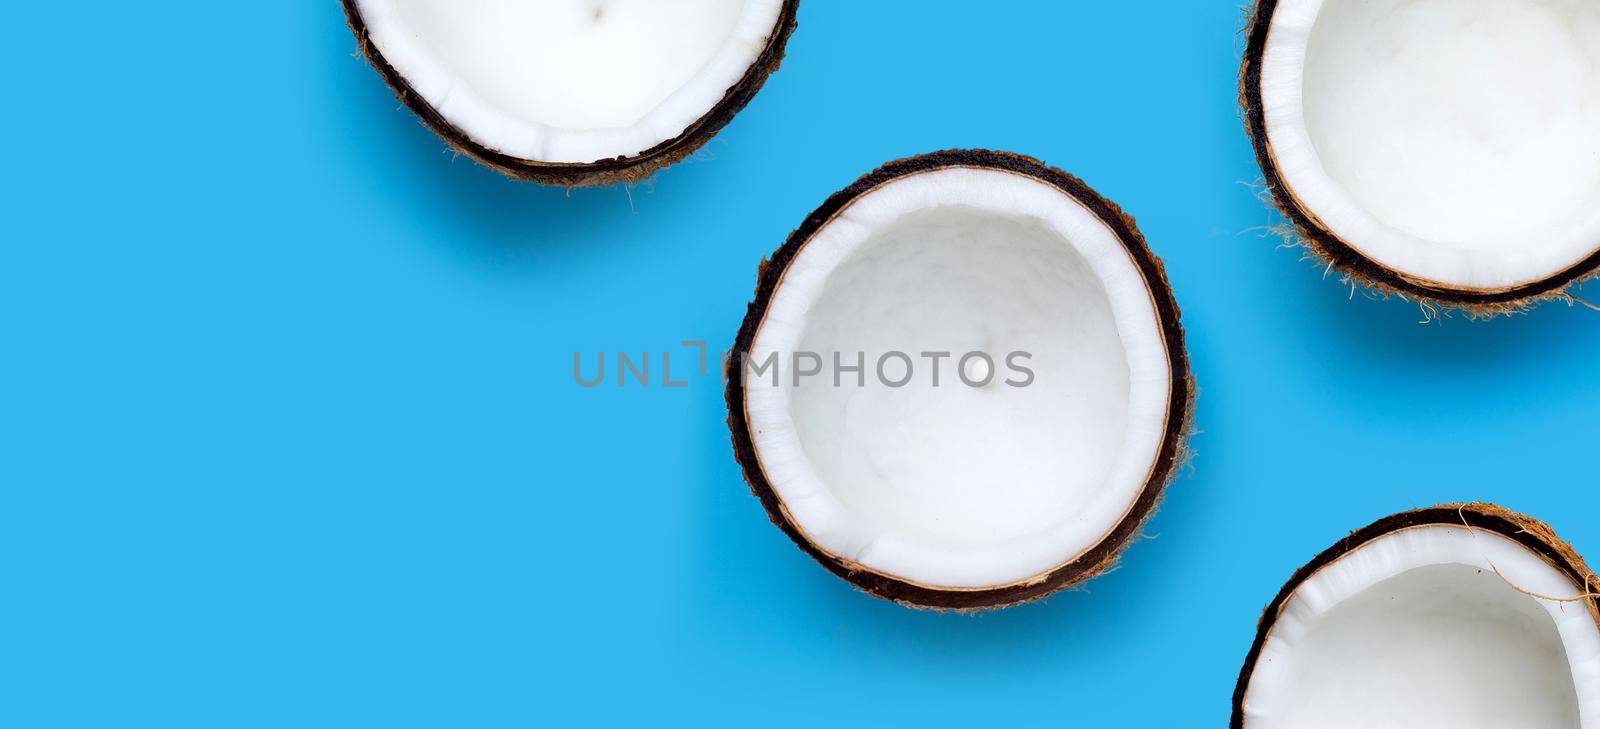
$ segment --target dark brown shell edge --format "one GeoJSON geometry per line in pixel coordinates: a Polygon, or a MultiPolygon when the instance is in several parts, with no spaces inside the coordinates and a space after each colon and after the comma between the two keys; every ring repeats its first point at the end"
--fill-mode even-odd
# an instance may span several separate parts
{"type": "Polygon", "coordinates": [[[1600,624],[1600,603],[1594,595],[1600,592],[1600,581],[1570,544],[1560,539],[1550,526],[1529,516],[1489,503],[1443,504],[1442,505],[1404,512],[1383,518],[1345,537],[1296,571],[1265,610],[1258,623],[1256,636],[1239,675],[1232,701],[1231,729],[1244,729],[1243,705],[1250,680],[1267,637],[1286,603],[1303,582],[1326,565],[1376,539],[1397,531],[1427,525],[1467,526],[1492,531],[1519,543],[1565,574],[1589,596],[1584,602],[1594,620],[1600,624]]]}
{"type": "Polygon", "coordinates": [[[1131,217],[1076,178],[1027,156],[986,150],[946,150],[890,162],[834,194],[806,218],[777,251],[760,265],[758,286],[726,365],[726,398],[734,452],[750,488],[772,520],[797,546],[833,573],[871,595],[919,609],[972,612],[1007,607],[1035,600],[1083,583],[1111,569],[1157,507],[1170,480],[1188,458],[1187,437],[1192,431],[1194,391],[1179,310],[1161,261],[1150,250],[1131,217]],[[1004,170],[1043,182],[1078,200],[1109,226],[1133,258],[1151,293],[1168,352],[1171,390],[1166,427],[1160,450],[1140,494],[1129,511],[1099,543],[1070,562],[1028,582],[977,590],[942,590],[905,581],[845,561],[813,545],[791,521],[761,467],[754,448],[745,411],[741,366],[783,275],[801,248],[841,210],[870,190],[901,177],[934,170],[958,167],[1004,170]]]}
{"type": "Polygon", "coordinates": [[[1345,282],[1361,286],[1381,297],[1392,296],[1419,304],[1432,315],[1439,312],[1460,311],[1470,318],[1485,318],[1522,313],[1547,300],[1581,303],[1569,290],[1600,275],[1600,247],[1584,259],[1544,279],[1497,290],[1470,289],[1417,279],[1378,263],[1336,236],[1299,204],[1283,180],[1264,124],[1264,103],[1260,89],[1261,67],[1273,15],[1279,0],[1256,0],[1253,7],[1247,6],[1246,22],[1242,32],[1246,41],[1239,77],[1239,100],[1245,129],[1252,143],[1265,185],[1278,209],[1287,220],[1289,229],[1276,231],[1291,243],[1301,247],[1324,268],[1337,270],[1345,282]]]}
{"type": "Polygon", "coordinates": [[[340,0],[349,26],[363,55],[400,100],[432,131],[455,150],[511,178],[564,187],[584,187],[638,182],[692,154],[722,130],[752,99],[783,60],[787,42],[797,26],[796,18],[799,0],[786,0],[774,30],[761,54],[737,83],[728,89],[720,102],[678,136],[635,155],[607,159],[589,163],[546,163],[522,159],[493,150],[473,140],[430,106],[388,62],[370,39],[367,28],[354,0],[340,0]]]}

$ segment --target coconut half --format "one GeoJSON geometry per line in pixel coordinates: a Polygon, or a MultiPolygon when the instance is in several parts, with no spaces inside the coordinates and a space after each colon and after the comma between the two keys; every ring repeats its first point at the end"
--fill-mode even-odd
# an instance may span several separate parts
{"type": "Polygon", "coordinates": [[[510,176],[546,183],[574,186],[636,181],[686,156],[708,141],[748,103],[780,61],[795,22],[798,0],[341,0],[349,23],[365,55],[403,102],[452,147],[510,176]]]}
{"type": "Polygon", "coordinates": [[[1181,457],[1192,391],[1179,313],[1161,265],[1129,217],[1075,178],[1023,156],[971,150],[940,152],[890,163],[828,198],[763,266],[757,290],[729,360],[727,396],[734,448],[747,480],[775,524],[826,568],[871,594],[913,606],[937,609],[982,609],[1029,601],[1106,571],[1153,510],[1181,457]],[[781,365],[778,377],[760,365],[781,365]]]}
{"type": "Polygon", "coordinates": [[[1600,269],[1600,4],[1587,0],[1258,0],[1252,14],[1241,76],[1243,113],[1267,186],[1300,240],[1316,255],[1354,280],[1388,292],[1478,313],[1514,312],[1537,300],[1564,296],[1564,289],[1600,269]]]}
{"type": "Polygon", "coordinates": [[[1236,688],[1231,726],[1235,729],[1315,729],[1345,727],[1592,729],[1600,726],[1600,616],[1593,595],[1599,583],[1580,557],[1543,522],[1488,504],[1442,505],[1387,517],[1347,537],[1299,570],[1267,608],[1236,688]]]}

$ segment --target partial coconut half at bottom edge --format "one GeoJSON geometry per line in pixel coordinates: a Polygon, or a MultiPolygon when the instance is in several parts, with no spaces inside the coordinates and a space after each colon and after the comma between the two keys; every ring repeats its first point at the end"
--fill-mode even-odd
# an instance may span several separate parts
{"type": "Polygon", "coordinates": [[[1256,0],[1248,11],[1238,97],[1267,192],[1287,222],[1274,230],[1348,284],[1418,302],[1431,312],[1460,311],[1474,318],[1521,312],[1547,299],[1594,307],[1574,294],[1573,288],[1600,273],[1600,171],[1592,162],[1600,147],[1592,126],[1600,117],[1600,91],[1600,9],[1564,1],[1565,11],[1588,15],[1585,21],[1550,16],[1554,10],[1538,0],[1502,3],[1409,3],[1404,0],[1256,0]],[[1516,62],[1528,65],[1528,77],[1519,81],[1509,71],[1516,62]],[[1521,136],[1507,131],[1514,123],[1531,127],[1521,136]],[[1569,36],[1588,26],[1589,41],[1569,36]]]}
{"type": "MultiPolygon", "coordinates": [[[[481,140],[444,114],[399,70],[375,40],[361,9],[363,0],[340,0],[349,26],[361,52],[397,97],[432,131],[456,151],[507,176],[549,185],[580,187],[639,182],[691,155],[722,130],[752,99],[781,64],[789,38],[795,30],[799,0],[761,0],[779,6],[771,29],[761,29],[766,39],[742,73],[693,121],[656,136],[660,142],[603,156],[548,161],[525,154],[507,152],[481,140]]],[[[593,3],[596,22],[604,20],[606,5],[593,3]]],[[[520,122],[511,115],[491,126],[504,128],[520,122]]],[[[448,100],[456,92],[447,88],[442,92],[448,100]]],[[[682,106],[670,96],[666,105],[682,106]]],[[[472,106],[488,108],[483,102],[474,100],[472,106]]],[[[598,128],[597,133],[610,134],[609,130],[598,128]]]]}
{"type": "MultiPolygon", "coordinates": [[[[1129,217],[1078,179],[1026,156],[983,150],[948,150],[891,162],[836,193],[811,214],[760,269],[758,287],[727,363],[727,400],[734,452],[750,487],[775,525],[830,572],[872,595],[916,608],[969,611],[1012,606],[1076,586],[1110,569],[1156,508],[1165,487],[1183,461],[1194,396],[1180,315],[1162,266],[1129,217]],[[1090,332],[1096,301],[1066,312],[1050,294],[1064,287],[1044,269],[1080,266],[1078,283],[1094,265],[1119,274],[1118,284],[1097,278],[1092,285],[1116,312],[1142,311],[1149,321],[1120,320],[1092,331],[1118,333],[1109,371],[1125,366],[1125,430],[1102,442],[1118,448],[1100,464],[1091,449],[1076,455],[1106,475],[1104,484],[1072,471],[1077,464],[1048,463],[1055,451],[1072,452],[1078,444],[1061,440],[1037,444],[1041,453],[1020,449],[1021,465],[1002,460],[998,467],[1019,479],[1002,484],[980,484],[970,510],[983,513],[988,492],[1043,499],[1049,512],[1052,495],[1027,491],[1030,466],[1062,476],[1061,488],[1087,492],[1085,511],[1059,514],[1026,535],[1003,514],[994,518],[1007,536],[990,545],[980,522],[966,532],[928,537],[918,527],[939,531],[939,516],[962,522],[962,506],[924,513],[906,506],[912,527],[874,531],[872,505],[844,504],[844,490],[815,474],[824,471],[872,480],[874,471],[848,469],[847,456],[806,451],[821,441],[841,451],[859,440],[961,450],[969,442],[918,422],[895,423],[892,416],[867,417],[865,428],[843,436],[824,426],[802,428],[804,401],[790,402],[786,387],[745,386],[743,357],[771,345],[762,332],[773,326],[772,340],[803,341],[816,327],[852,328],[857,319],[902,332],[972,314],[938,299],[888,300],[873,293],[888,286],[945,297],[979,307],[987,300],[1026,320],[1030,302],[1043,312],[1039,330],[1090,332]],[[807,296],[818,296],[842,280],[864,282],[863,311],[827,312],[820,303],[800,314],[788,310],[807,296]],[[1013,234],[1033,242],[1004,241],[993,245],[1036,245],[1037,258],[989,269],[985,237],[1013,234]],[[775,412],[753,412],[752,402],[784,404],[775,412]],[[1036,219],[1007,207],[1031,205],[1043,216],[1036,219]],[[920,263],[924,249],[942,262],[920,263]],[[805,331],[784,333],[800,320],[805,331]],[[1073,235],[1051,238],[1074,224],[1073,235]]],[[[1031,400],[1020,390],[995,396],[1016,398],[1029,417],[990,419],[981,402],[968,411],[979,438],[1012,422],[1049,420],[1054,401],[1031,400]]],[[[943,474],[890,458],[890,465],[935,481],[943,474]]],[[[902,482],[874,494],[891,499],[922,484],[902,482]]],[[[1041,372],[1038,399],[1064,385],[1041,372]]],[[[968,450],[972,462],[992,463],[993,453],[968,450]]],[[[1081,389],[1067,396],[1093,400],[1101,388],[1081,389]]],[[[1090,441],[1097,437],[1090,428],[1074,430],[1090,441]]],[[[986,441],[1005,451],[1009,444],[1003,439],[986,441]]],[[[970,462],[939,463],[958,470],[970,462]]],[[[900,504],[881,508],[897,517],[900,504]]],[[[970,392],[942,395],[959,401],[970,392]]],[[[900,402],[913,410],[924,402],[900,402]]]]}
{"type": "Polygon", "coordinates": [[[1575,550],[1542,521],[1490,504],[1445,504],[1389,516],[1352,533],[1299,569],[1266,608],[1232,696],[1232,729],[1317,729],[1335,726],[1404,726],[1422,729],[1450,726],[1537,727],[1541,729],[1591,727],[1600,721],[1600,608],[1595,599],[1600,582],[1575,550]]]}

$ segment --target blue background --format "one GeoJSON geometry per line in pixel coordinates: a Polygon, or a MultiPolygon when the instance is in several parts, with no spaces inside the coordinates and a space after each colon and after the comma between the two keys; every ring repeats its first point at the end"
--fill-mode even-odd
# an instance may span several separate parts
{"type": "Polygon", "coordinates": [[[1255,230],[1273,220],[1244,183],[1258,176],[1233,103],[1240,13],[1234,2],[947,2],[806,0],[786,64],[752,105],[698,157],[637,188],[566,191],[513,183],[443,150],[358,58],[334,1],[20,4],[8,11],[5,213],[0,278],[0,722],[7,727],[427,726],[522,727],[683,717],[716,726],[897,723],[1218,727],[1260,610],[1292,570],[1347,531],[1389,512],[1446,500],[1491,499],[1547,519],[1580,548],[1600,556],[1594,455],[1600,428],[1600,314],[1556,304],[1519,318],[1422,324],[1417,306],[1356,297],[1255,230]],[[1201,388],[1195,462],[1119,569],[1078,593],[979,618],[917,613],[855,593],[790,546],[748,494],[729,451],[720,386],[710,377],[682,389],[581,389],[572,381],[572,352],[672,350],[685,338],[727,347],[745,309],[758,263],[825,196],[887,159],[958,145],[1029,152],[1078,175],[1133,214],[1172,274],[1201,388]]]}

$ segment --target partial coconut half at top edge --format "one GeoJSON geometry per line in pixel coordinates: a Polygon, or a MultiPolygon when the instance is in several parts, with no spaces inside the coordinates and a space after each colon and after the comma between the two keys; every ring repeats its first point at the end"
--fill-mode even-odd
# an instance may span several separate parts
{"type": "Polygon", "coordinates": [[[777,527],[824,567],[867,593],[915,608],[978,611],[1026,602],[1084,582],[1110,568],[1153,511],[1183,458],[1194,393],[1178,310],[1163,268],[1129,217],[1077,179],[1028,157],[985,150],[951,150],[891,162],[828,198],[761,267],[757,291],[727,363],[727,400],[735,455],[751,488],[777,527]]]}
{"type": "Polygon", "coordinates": [[[1592,729],[1600,724],[1600,608],[1594,597],[1600,582],[1578,554],[1541,521],[1488,503],[1442,505],[1393,515],[1352,533],[1299,569],[1265,610],[1233,695],[1232,729],[1321,729],[1325,727],[1382,726],[1435,729],[1475,726],[1592,729]]]}
{"type": "Polygon", "coordinates": [[[1568,289],[1600,270],[1600,4],[1578,0],[1505,0],[1491,3],[1436,0],[1257,0],[1249,18],[1240,82],[1244,121],[1268,190],[1294,230],[1285,233],[1342,276],[1371,289],[1474,315],[1512,314],[1544,299],[1576,300],[1568,289]]]}
{"type": "Polygon", "coordinates": [[[361,51],[403,103],[451,147],[510,177],[569,187],[637,182],[686,157],[711,139],[747,105],[782,60],[786,44],[796,25],[797,0],[544,0],[340,0],[361,51]]]}

